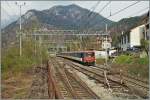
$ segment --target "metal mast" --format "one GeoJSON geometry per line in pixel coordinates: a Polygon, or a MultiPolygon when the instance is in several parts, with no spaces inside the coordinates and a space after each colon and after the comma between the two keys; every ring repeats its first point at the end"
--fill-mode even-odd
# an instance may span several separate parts
{"type": "MultiPolygon", "coordinates": [[[[107,44],[107,34],[106,37],[106,41],[105,39],[106,43],[106,49],[105,47],[106,54],[106,56],[105,61],[107,67],[107,58],[108,60],[107,56],[108,58],[107,49],[108,49],[107,44]]],[[[105,27],[106,27],[106,35],[107,33],[107,23],[105,27]]]]}
{"type": "Polygon", "coordinates": [[[19,40],[19,44],[20,52],[19,53],[21,57],[22,55],[22,35],[21,28],[22,30],[21,23],[21,9],[23,5],[24,7],[25,3],[25,2],[22,4],[18,4],[17,2],[15,3],[20,9],[20,29],[19,40]]]}

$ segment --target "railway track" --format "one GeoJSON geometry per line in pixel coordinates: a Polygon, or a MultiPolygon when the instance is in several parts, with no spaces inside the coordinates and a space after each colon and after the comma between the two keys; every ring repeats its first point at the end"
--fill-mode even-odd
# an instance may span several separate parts
{"type": "MultiPolygon", "coordinates": [[[[136,83],[140,83],[139,82],[146,84],[144,85],[148,85],[148,81],[144,80],[140,78],[135,77],[122,73],[122,75],[124,78],[128,78],[130,80],[139,81],[136,83]]],[[[97,65],[93,67],[97,68],[101,70],[105,70],[113,72],[111,73],[116,73],[120,74],[120,72],[112,71],[109,67],[108,69],[105,65],[105,68],[103,64],[103,66],[97,65]]]]}
{"type": "Polygon", "coordinates": [[[129,84],[129,83],[134,85],[138,85],[137,86],[142,88],[146,90],[147,92],[149,90],[149,86],[147,81],[145,81],[138,79],[134,77],[132,77],[128,75],[123,74],[123,73],[112,71],[106,68],[102,67],[102,68],[97,66],[93,66],[92,69],[98,70],[99,72],[102,71],[107,71],[108,72],[108,76],[112,76],[110,75],[114,76],[119,79],[120,78],[122,78],[122,82],[127,83],[125,84],[129,84]]]}
{"type": "Polygon", "coordinates": [[[109,72],[109,70],[105,68],[91,67],[84,66],[73,62],[65,59],[66,64],[67,64],[71,66],[75,69],[87,75],[92,78],[93,78],[99,82],[104,84],[104,86],[108,86],[106,87],[113,89],[114,91],[119,90],[119,91],[124,93],[133,94],[133,95],[135,94],[141,96],[143,98],[147,98],[148,90],[149,90],[148,86],[149,85],[145,83],[145,82],[134,79],[136,78],[132,78],[125,76],[120,76],[118,73],[114,75],[109,72]],[[108,72],[108,76],[107,74],[108,72]]]}
{"type": "Polygon", "coordinates": [[[138,78],[131,76],[118,72],[112,71],[107,68],[96,66],[92,68],[99,70],[109,71],[109,73],[111,77],[115,77],[119,79],[120,77],[123,83],[124,83],[129,87],[135,88],[133,89],[131,90],[138,93],[135,93],[139,95],[142,97],[147,98],[148,93],[149,89],[149,86],[148,81],[142,80],[138,78]]]}
{"type": "Polygon", "coordinates": [[[56,92],[60,92],[56,94],[60,94],[60,96],[56,98],[65,99],[100,99],[84,82],[80,80],[80,78],[76,75],[71,70],[67,68],[57,60],[56,59],[52,59],[51,61],[51,65],[52,63],[54,68],[53,72],[55,76],[52,76],[55,78],[56,82],[55,81],[56,85],[55,87],[57,87],[59,91],[56,92]]]}

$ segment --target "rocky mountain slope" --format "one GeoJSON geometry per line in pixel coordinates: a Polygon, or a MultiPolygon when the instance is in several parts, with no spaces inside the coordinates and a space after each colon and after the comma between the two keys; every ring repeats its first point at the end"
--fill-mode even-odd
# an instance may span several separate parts
{"type": "MultiPolygon", "coordinates": [[[[89,10],[82,8],[76,5],[72,4],[73,5],[63,6],[55,6],[49,9],[43,10],[44,11],[31,10],[27,11],[23,16],[22,14],[22,31],[30,34],[36,29],[73,29],[80,30],[85,29],[100,30],[104,30],[105,26],[105,24],[108,24],[109,27],[108,28],[111,34],[112,35],[119,34],[122,30],[126,31],[135,26],[139,23],[141,22],[142,18],[141,16],[137,17],[127,18],[123,19],[118,22],[114,22],[110,20],[105,18],[97,13],[89,11],[89,10]]],[[[17,39],[16,36],[17,32],[19,32],[19,18],[18,20],[13,22],[6,27],[2,30],[2,46],[4,46],[17,39]]]]}
{"type": "MultiPolygon", "coordinates": [[[[26,31],[30,32],[34,30],[35,29],[45,29],[43,28],[52,29],[77,29],[75,30],[89,28],[100,29],[104,28],[105,23],[110,24],[114,22],[110,20],[105,18],[102,16],[96,13],[80,7],[76,5],[72,4],[73,5],[63,6],[55,6],[49,9],[43,10],[44,11],[31,10],[27,11],[22,17],[22,30],[23,32],[26,31]],[[98,22],[102,22],[100,21],[105,20],[101,23],[96,23],[98,22]],[[92,17],[95,16],[97,17],[92,17]]],[[[18,30],[19,32],[19,18],[18,20],[13,22],[6,27],[2,30],[2,41],[4,45],[11,41],[17,40],[16,39],[16,34],[18,30]]]]}

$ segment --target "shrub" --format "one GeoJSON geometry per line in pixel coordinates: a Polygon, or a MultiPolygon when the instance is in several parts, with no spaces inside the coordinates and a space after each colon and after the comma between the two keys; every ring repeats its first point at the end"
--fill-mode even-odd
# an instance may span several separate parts
{"type": "Polygon", "coordinates": [[[128,64],[132,63],[132,57],[127,55],[123,55],[116,57],[114,61],[116,62],[114,63],[121,64],[128,64]]]}
{"type": "Polygon", "coordinates": [[[19,48],[14,46],[15,47],[11,47],[7,48],[8,49],[4,51],[3,49],[2,56],[2,65],[1,70],[2,68],[2,73],[10,71],[10,70],[14,72],[23,71],[30,69],[34,64],[39,64],[42,57],[43,62],[44,60],[45,62],[48,58],[48,55],[45,48],[43,47],[40,48],[42,49],[37,49],[36,53],[37,52],[35,56],[35,47],[36,46],[34,46],[36,42],[29,40],[31,41],[27,40],[29,41],[23,41],[23,44],[22,55],[20,58],[19,53],[19,48]]]}
{"type": "Polygon", "coordinates": [[[148,68],[149,61],[149,57],[147,56],[143,58],[141,58],[137,55],[127,56],[129,55],[122,55],[117,57],[116,57],[114,61],[116,61],[112,64],[116,65],[113,67],[117,69],[122,69],[123,71],[128,73],[129,74],[137,77],[138,76],[142,78],[148,78],[149,72],[149,66],[148,68]]]}
{"type": "Polygon", "coordinates": [[[149,57],[143,57],[145,58],[140,58],[138,59],[138,63],[141,65],[148,65],[149,63],[149,57]]]}

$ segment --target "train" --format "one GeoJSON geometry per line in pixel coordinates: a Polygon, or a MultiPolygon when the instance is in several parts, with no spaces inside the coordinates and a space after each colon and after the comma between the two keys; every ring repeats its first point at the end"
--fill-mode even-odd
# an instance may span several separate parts
{"type": "Polygon", "coordinates": [[[90,66],[94,66],[96,61],[95,56],[95,55],[94,51],[76,51],[72,52],[63,52],[56,55],[59,57],[61,57],[69,59],[80,63],[86,65],[90,66]]]}

